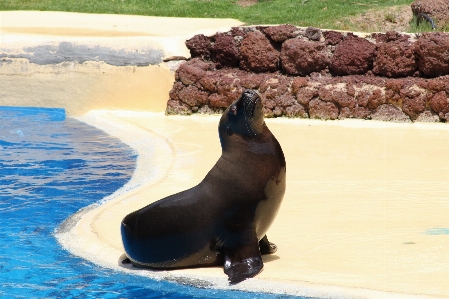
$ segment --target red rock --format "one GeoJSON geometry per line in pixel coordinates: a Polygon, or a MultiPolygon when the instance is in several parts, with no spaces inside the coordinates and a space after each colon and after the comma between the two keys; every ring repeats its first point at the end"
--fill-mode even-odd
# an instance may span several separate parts
{"type": "Polygon", "coordinates": [[[181,101],[177,100],[168,100],[167,105],[166,112],[165,110],[166,115],[188,115],[192,114],[192,111],[190,107],[181,101]]]}
{"type": "Polygon", "coordinates": [[[402,77],[411,76],[417,69],[418,64],[414,52],[414,47],[408,42],[399,42],[396,41],[392,42],[388,42],[377,45],[374,55],[373,66],[373,72],[378,75],[390,77],[402,77]]]}
{"type": "Polygon", "coordinates": [[[263,107],[263,111],[265,119],[266,118],[273,118],[274,116],[274,114],[272,110],[266,107],[263,107]]]}
{"type": "Polygon", "coordinates": [[[319,99],[323,101],[329,102],[333,102],[337,104],[341,107],[345,107],[352,108],[356,107],[356,100],[353,96],[347,95],[346,84],[340,84],[338,85],[325,85],[320,87],[318,93],[319,99]]]}
{"type": "Polygon", "coordinates": [[[256,31],[248,33],[242,41],[240,48],[241,59],[240,66],[243,70],[258,72],[273,72],[277,70],[279,57],[279,51],[275,50],[275,49],[267,38],[261,33],[256,31]]]}
{"type": "Polygon", "coordinates": [[[440,118],[447,121],[447,113],[449,113],[449,100],[445,91],[441,91],[433,95],[433,96],[429,103],[432,110],[436,113],[437,113],[440,118]]]}
{"type": "Polygon", "coordinates": [[[292,94],[288,93],[275,98],[276,102],[276,105],[284,108],[298,104],[295,98],[292,94]]]}
{"type": "Polygon", "coordinates": [[[281,115],[284,113],[283,109],[277,106],[273,109],[273,113],[275,117],[283,116],[281,115]]]}
{"type": "Polygon", "coordinates": [[[200,106],[208,103],[208,98],[209,94],[207,92],[199,90],[197,87],[191,85],[179,91],[179,99],[191,107],[198,106],[200,106]]]}
{"type": "Polygon", "coordinates": [[[206,74],[205,75],[197,81],[200,88],[204,90],[207,90],[211,92],[216,92],[217,90],[217,83],[220,77],[219,74],[220,73],[209,71],[204,73],[206,74]]]}
{"type": "Polygon", "coordinates": [[[427,88],[435,92],[444,91],[449,90],[449,76],[441,76],[441,77],[429,80],[428,80],[426,88],[427,88]]]}
{"type": "Polygon", "coordinates": [[[282,47],[280,57],[282,69],[289,75],[297,75],[306,76],[313,72],[318,72],[328,67],[330,52],[329,54],[324,43],[318,42],[312,42],[300,39],[289,39],[282,44],[282,47]]]}
{"type": "Polygon", "coordinates": [[[420,97],[415,97],[411,98],[405,97],[402,102],[402,111],[406,113],[413,120],[415,120],[420,114],[426,110],[426,101],[424,96],[420,97]]]}
{"type": "Polygon", "coordinates": [[[316,86],[309,86],[302,88],[301,88],[297,91],[296,96],[297,102],[301,104],[306,107],[308,106],[310,101],[314,98],[318,97],[318,92],[320,84],[316,86]]]}
{"type": "Polygon", "coordinates": [[[276,107],[276,103],[275,99],[271,98],[268,98],[266,93],[262,93],[264,94],[260,94],[261,99],[263,107],[264,107],[271,110],[275,108],[276,107]]]}
{"type": "Polygon", "coordinates": [[[180,100],[179,97],[179,91],[181,91],[186,86],[181,82],[175,82],[172,88],[169,93],[169,96],[170,100],[176,100],[176,101],[180,100]]]}
{"type": "Polygon", "coordinates": [[[440,120],[439,116],[435,114],[430,111],[427,110],[425,111],[419,115],[415,121],[418,122],[440,122],[440,120]]]}
{"type": "Polygon", "coordinates": [[[243,39],[249,32],[254,32],[256,28],[252,27],[232,27],[230,31],[231,35],[234,36],[236,41],[243,39]]]}
{"type": "Polygon", "coordinates": [[[364,107],[356,107],[352,108],[344,107],[340,109],[339,119],[352,118],[362,119],[366,119],[371,113],[372,112],[368,109],[364,107]]]}
{"type": "Polygon", "coordinates": [[[386,89],[389,89],[397,93],[399,93],[401,89],[402,89],[406,82],[406,80],[402,79],[392,79],[386,81],[386,89]]]}
{"type": "Polygon", "coordinates": [[[201,57],[201,58],[209,60],[211,56],[211,42],[210,38],[203,35],[204,34],[199,34],[186,41],[186,45],[190,52],[192,58],[197,57],[201,57]]]}
{"type": "Polygon", "coordinates": [[[405,83],[399,93],[402,100],[402,106],[401,104],[402,111],[409,115],[412,120],[418,119],[418,116],[424,112],[428,106],[427,101],[428,98],[426,90],[419,86],[422,79],[418,78],[414,79],[410,79],[406,80],[405,83]]]}
{"type": "Polygon", "coordinates": [[[410,37],[410,35],[404,34],[402,34],[396,31],[388,31],[385,33],[372,33],[371,36],[373,38],[376,40],[376,43],[384,43],[394,41],[403,41],[401,42],[407,41],[410,37]]]}
{"type": "Polygon", "coordinates": [[[212,114],[219,113],[219,112],[218,108],[217,110],[212,108],[207,105],[205,105],[201,107],[197,110],[197,113],[202,114],[210,114],[208,115],[212,114]]]}
{"type": "Polygon", "coordinates": [[[265,74],[261,73],[262,74],[257,74],[249,72],[243,72],[239,73],[240,83],[242,87],[250,89],[258,89],[261,83],[265,80],[266,76],[265,74]]]}
{"type": "Polygon", "coordinates": [[[186,85],[190,85],[194,84],[200,79],[206,75],[206,71],[194,66],[190,65],[186,63],[182,63],[176,72],[176,76],[182,83],[186,85]]]}
{"type": "Polygon", "coordinates": [[[288,92],[291,85],[292,79],[288,77],[280,75],[270,75],[272,76],[267,76],[261,83],[259,89],[260,92],[265,94],[268,98],[272,98],[273,99],[282,95],[288,92]]]}
{"type": "Polygon", "coordinates": [[[274,26],[270,26],[263,29],[262,30],[263,33],[267,35],[270,39],[276,42],[283,42],[289,38],[293,38],[299,35],[299,30],[296,26],[288,24],[284,24],[282,25],[274,26]]]}
{"type": "Polygon", "coordinates": [[[312,41],[320,41],[321,37],[321,31],[319,28],[309,27],[307,28],[306,29],[304,35],[312,41]]]}
{"type": "Polygon", "coordinates": [[[402,98],[400,94],[400,92],[403,87],[407,83],[407,79],[391,79],[386,81],[385,86],[385,96],[386,102],[391,104],[397,107],[402,107],[402,98]]]}
{"type": "Polygon", "coordinates": [[[371,113],[371,119],[376,120],[384,121],[401,122],[411,122],[410,118],[403,112],[398,108],[394,106],[387,104],[385,104],[378,107],[372,115],[371,113]]]}
{"type": "MultiPolygon", "coordinates": [[[[392,32],[372,34],[371,38],[377,39],[377,45],[372,44],[367,40],[350,34],[343,40],[344,34],[328,31],[322,32],[325,42],[319,41],[313,42],[305,38],[305,30],[294,31],[297,37],[288,39],[287,31],[283,32],[287,27],[273,26],[278,28],[269,34],[278,36],[267,39],[260,31],[269,32],[267,27],[251,27],[233,28],[230,32],[218,34],[206,40],[216,42],[213,47],[216,54],[216,62],[208,61],[198,57],[181,64],[175,75],[176,82],[169,93],[166,114],[214,113],[221,112],[240,96],[244,88],[257,89],[261,96],[266,116],[308,117],[324,119],[363,118],[391,121],[409,121],[445,122],[449,121],[449,101],[447,95],[449,88],[449,74],[430,79],[420,78],[420,74],[428,77],[446,73],[449,62],[449,35],[444,33],[425,33],[412,45],[408,35],[392,32]],[[320,70],[309,68],[317,66],[306,65],[307,72],[294,71],[298,74],[309,73],[307,77],[295,75],[285,67],[286,75],[275,69],[276,63],[269,63],[272,56],[266,55],[269,51],[279,54],[275,49],[279,46],[271,38],[278,40],[287,38],[284,42],[286,48],[291,42],[296,50],[306,45],[308,50],[313,51],[320,47],[314,54],[322,50],[328,57],[332,56],[332,63],[320,70]],[[241,60],[238,68],[229,66],[237,64],[233,61],[240,46],[246,51],[247,58],[241,60]],[[418,60],[419,72],[413,69],[413,49],[418,60]],[[370,49],[376,47],[372,54],[373,67],[369,69],[370,49]],[[363,64],[368,61],[368,70],[365,74],[352,75],[367,69],[363,64]],[[250,44],[256,45],[253,50],[249,49],[250,44]]],[[[301,55],[297,55],[299,61],[313,60],[305,49],[301,55]]],[[[317,31],[309,30],[309,38],[318,39],[317,31]]],[[[282,51],[282,66],[287,61],[282,51]]],[[[295,67],[296,60],[292,59],[291,63],[295,67]]]]}
{"type": "Polygon", "coordinates": [[[348,75],[363,74],[372,68],[373,57],[374,55],[375,45],[364,39],[349,33],[345,39],[337,45],[333,56],[330,63],[330,70],[337,75],[348,75]]]}
{"type": "Polygon", "coordinates": [[[385,95],[382,92],[380,88],[376,88],[378,89],[374,89],[371,94],[368,95],[368,101],[367,106],[370,110],[374,110],[381,105],[385,103],[386,103],[385,95]]]}
{"type": "Polygon", "coordinates": [[[344,39],[344,35],[340,32],[334,31],[325,31],[322,33],[324,37],[326,45],[336,45],[344,39]]]}
{"type": "Polygon", "coordinates": [[[240,54],[235,42],[234,37],[230,35],[224,33],[220,33],[215,35],[215,41],[211,51],[212,55],[212,60],[217,63],[217,68],[230,67],[234,67],[239,65],[240,59],[240,54]]]}
{"type": "Polygon", "coordinates": [[[309,81],[308,78],[302,77],[295,77],[293,80],[291,88],[292,88],[292,93],[296,94],[301,87],[303,87],[307,86],[309,81]]]}
{"type": "Polygon", "coordinates": [[[331,102],[325,102],[318,99],[312,99],[309,103],[309,114],[310,118],[321,119],[328,120],[329,119],[333,120],[338,118],[339,112],[339,111],[336,105],[331,102]]]}
{"type": "Polygon", "coordinates": [[[286,107],[285,110],[285,115],[288,117],[292,118],[294,117],[307,118],[309,117],[308,114],[303,106],[299,104],[294,104],[294,105],[286,107]]]}
{"type": "MultiPolygon", "coordinates": [[[[347,94],[352,97],[356,97],[356,93],[355,84],[349,83],[347,83],[346,86],[347,94]]],[[[359,85],[361,84],[356,84],[359,85]]]]}
{"type": "MultiPolygon", "coordinates": [[[[231,73],[229,73],[220,77],[220,78],[217,83],[217,90],[218,94],[224,96],[229,104],[238,99],[243,91],[243,87],[240,85],[240,81],[238,77],[231,73]]],[[[221,107],[223,106],[218,106],[221,107]]]]}
{"type": "Polygon", "coordinates": [[[449,35],[444,33],[438,32],[433,32],[431,33],[424,33],[415,43],[415,51],[418,56],[418,66],[420,71],[426,76],[430,77],[434,77],[441,76],[449,74],[449,35]]]}
{"type": "Polygon", "coordinates": [[[215,64],[209,61],[205,61],[199,58],[194,58],[188,61],[184,63],[186,64],[197,68],[198,68],[205,71],[210,71],[215,69],[215,64]]]}
{"type": "Polygon", "coordinates": [[[218,93],[214,93],[210,95],[208,99],[211,107],[227,108],[233,101],[230,99],[222,95],[216,94],[218,93]]]}

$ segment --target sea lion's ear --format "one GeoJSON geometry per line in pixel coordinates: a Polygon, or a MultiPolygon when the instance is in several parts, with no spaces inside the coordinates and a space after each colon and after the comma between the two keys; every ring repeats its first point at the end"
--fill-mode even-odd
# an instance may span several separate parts
{"type": "Polygon", "coordinates": [[[225,251],[225,256],[224,273],[228,275],[228,279],[231,284],[235,284],[241,282],[245,280],[253,277],[260,273],[263,269],[263,263],[259,248],[258,242],[251,242],[251,243],[239,246],[229,251],[225,251]]]}

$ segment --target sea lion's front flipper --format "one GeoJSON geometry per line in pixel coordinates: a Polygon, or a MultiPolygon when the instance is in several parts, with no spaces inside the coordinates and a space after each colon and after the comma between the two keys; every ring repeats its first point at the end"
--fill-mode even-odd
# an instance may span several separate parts
{"type": "Polygon", "coordinates": [[[277,246],[273,243],[269,242],[267,237],[266,235],[259,241],[260,253],[263,255],[268,254],[272,254],[276,252],[277,250],[277,246]]]}
{"type": "Polygon", "coordinates": [[[228,279],[231,284],[235,284],[247,279],[255,276],[260,273],[263,269],[263,263],[261,255],[259,249],[259,245],[257,241],[252,244],[247,244],[236,248],[225,253],[224,273],[228,275],[228,279]]]}

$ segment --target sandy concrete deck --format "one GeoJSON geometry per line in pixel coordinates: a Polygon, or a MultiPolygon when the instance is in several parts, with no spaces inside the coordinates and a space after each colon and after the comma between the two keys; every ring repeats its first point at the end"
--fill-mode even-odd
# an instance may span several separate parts
{"type": "Polygon", "coordinates": [[[141,158],[131,190],[84,214],[74,226],[65,229],[58,237],[62,244],[74,253],[105,266],[152,277],[178,281],[188,278],[190,283],[208,286],[331,298],[441,298],[449,297],[449,235],[443,231],[449,227],[447,213],[449,209],[449,161],[445,154],[449,137],[449,127],[442,124],[395,124],[370,121],[349,121],[328,122],[305,120],[271,119],[267,123],[283,147],[287,162],[287,191],[280,211],[267,236],[280,247],[275,255],[264,257],[265,269],[258,277],[229,288],[221,268],[210,268],[169,271],[126,270],[117,264],[123,252],[119,229],[120,220],[128,213],[161,198],[193,186],[199,182],[215,163],[221,152],[217,132],[218,116],[167,117],[162,114],[115,111],[93,111],[79,119],[98,127],[128,143],[141,153],[152,152],[141,158]],[[145,182],[146,173],[150,173],[150,181],[145,182]]]}
{"type": "Polygon", "coordinates": [[[65,107],[70,115],[79,115],[92,110],[79,118],[128,143],[139,153],[135,175],[125,187],[104,200],[103,204],[89,207],[66,221],[57,234],[62,245],[75,254],[107,267],[149,277],[167,279],[195,285],[328,298],[449,298],[449,184],[449,160],[447,154],[449,127],[443,124],[396,124],[367,121],[338,121],[332,122],[280,119],[267,120],[268,125],[280,142],[287,160],[287,191],[280,211],[267,236],[280,247],[275,255],[264,257],[265,269],[258,277],[230,287],[220,267],[174,271],[140,271],[121,267],[118,262],[123,252],[120,239],[119,224],[124,215],[153,201],[193,186],[199,182],[219,157],[220,149],[217,132],[218,116],[166,117],[162,113],[173,76],[170,67],[161,62],[161,57],[187,54],[183,43],[185,38],[199,32],[207,34],[216,32],[219,28],[241,24],[235,20],[188,20],[184,19],[31,12],[0,12],[0,50],[4,52],[0,65],[0,105],[15,105],[65,107]],[[140,57],[149,66],[107,64],[108,55],[122,53],[126,59],[131,49],[139,49],[140,57]],[[68,44],[72,46],[73,54],[70,61],[51,62],[46,54],[65,50],[68,44]],[[100,61],[82,61],[77,55],[86,51],[86,46],[99,49],[100,61]],[[124,109],[143,110],[156,112],[131,112],[124,109]]]}
{"type": "Polygon", "coordinates": [[[242,22],[231,19],[204,19],[147,17],[141,16],[28,11],[0,11],[0,101],[2,105],[19,106],[64,107],[69,115],[81,115],[93,109],[129,109],[145,111],[164,111],[169,91],[173,85],[174,75],[173,69],[177,67],[177,62],[164,62],[163,59],[173,56],[191,56],[184,42],[198,33],[211,35],[219,31],[227,31],[233,26],[240,26],[242,22]]]}

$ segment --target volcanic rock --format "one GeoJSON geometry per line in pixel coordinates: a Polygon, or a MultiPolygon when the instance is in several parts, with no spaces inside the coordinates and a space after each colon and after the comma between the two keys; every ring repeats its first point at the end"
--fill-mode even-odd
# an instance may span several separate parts
{"type": "Polygon", "coordinates": [[[210,38],[203,35],[204,34],[198,34],[200,35],[196,35],[192,38],[186,41],[186,45],[189,50],[190,50],[191,56],[192,58],[196,57],[200,57],[203,59],[209,60],[211,56],[211,47],[212,47],[210,38]]]}
{"type": "Polygon", "coordinates": [[[337,45],[333,56],[330,63],[330,70],[337,75],[347,75],[364,74],[372,68],[375,45],[363,38],[361,38],[349,33],[344,40],[337,45]]]}
{"type": "Polygon", "coordinates": [[[318,72],[328,67],[330,59],[325,44],[320,42],[312,42],[300,39],[289,39],[282,44],[281,54],[280,57],[282,69],[289,75],[297,75],[306,76],[313,72],[318,72]]]}
{"type": "Polygon", "coordinates": [[[340,32],[334,31],[325,31],[322,33],[325,39],[325,43],[328,45],[336,45],[344,39],[344,35],[340,32]]]}
{"type": "Polygon", "coordinates": [[[448,120],[449,106],[449,100],[445,91],[440,91],[433,96],[429,103],[431,108],[434,112],[438,114],[439,118],[446,121],[448,120]]]}
{"type": "Polygon", "coordinates": [[[415,44],[415,51],[418,56],[418,65],[419,69],[425,76],[432,77],[443,76],[449,73],[449,35],[439,32],[434,32],[430,33],[425,33],[419,38],[415,44]]]}
{"type": "Polygon", "coordinates": [[[288,39],[296,37],[299,33],[299,29],[295,26],[288,24],[284,24],[282,25],[265,27],[262,31],[264,33],[272,40],[279,43],[283,42],[288,39]]]}
{"type": "Polygon", "coordinates": [[[241,58],[240,67],[245,70],[249,71],[260,72],[273,72],[277,70],[278,62],[280,53],[273,46],[267,38],[260,32],[256,31],[248,33],[241,43],[240,50],[241,58]]]}
{"type": "Polygon", "coordinates": [[[414,52],[413,46],[408,41],[392,41],[394,42],[389,42],[378,44],[374,55],[373,68],[373,72],[376,74],[389,77],[404,77],[413,75],[417,68],[418,64],[414,52]]]}
{"type": "Polygon", "coordinates": [[[233,36],[221,33],[215,35],[215,41],[213,46],[211,50],[212,56],[212,60],[217,63],[217,68],[230,67],[235,67],[239,65],[240,59],[240,54],[233,36]]]}
{"type": "Polygon", "coordinates": [[[208,103],[208,98],[209,94],[207,92],[199,90],[197,87],[191,85],[179,91],[179,99],[183,102],[191,107],[197,106],[195,107],[201,106],[208,103]]]}
{"type": "Polygon", "coordinates": [[[403,112],[399,109],[398,108],[388,104],[385,104],[378,107],[375,112],[371,115],[371,119],[376,120],[384,121],[401,122],[411,122],[410,118],[403,112]]]}
{"type": "Polygon", "coordinates": [[[339,110],[336,105],[331,102],[328,102],[322,101],[318,99],[312,99],[309,103],[309,114],[310,118],[320,119],[327,120],[332,120],[337,119],[339,114],[339,110]]]}
{"type": "Polygon", "coordinates": [[[321,30],[319,28],[309,27],[305,30],[305,34],[304,35],[310,39],[312,41],[320,41],[321,37],[321,30]]]}

